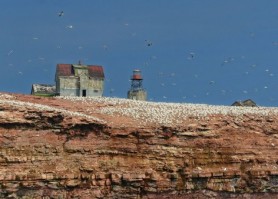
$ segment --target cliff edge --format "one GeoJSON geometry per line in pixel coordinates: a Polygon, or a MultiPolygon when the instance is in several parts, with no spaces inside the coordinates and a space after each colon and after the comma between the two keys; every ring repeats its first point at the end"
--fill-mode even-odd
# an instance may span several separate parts
{"type": "Polygon", "coordinates": [[[144,198],[148,199],[163,198],[181,199],[188,198],[278,198],[278,108],[262,107],[238,107],[214,106],[199,104],[185,104],[144,102],[113,98],[94,98],[60,97],[47,98],[16,94],[0,93],[0,198],[144,198]]]}

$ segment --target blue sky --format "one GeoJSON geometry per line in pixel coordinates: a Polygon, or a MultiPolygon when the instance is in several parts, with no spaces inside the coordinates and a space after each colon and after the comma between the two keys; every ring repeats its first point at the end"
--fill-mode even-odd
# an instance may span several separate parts
{"type": "Polygon", "coordinates": [[[79,59],[85,64],[96,64],[104,66],[106,78],[105,85],[105,96],[125,97],[130,85],[129,79],[134,69],[141,69],[144,80],[143,84],[148,93],[148,99],[154,101],[201,103],[223,105],[229,105],[238,100],[252,99],[258,104],[264,106],[278,106],[278,34],[278,0],[235,0],[231,1],[211,0],[78,0],[0,0],[0,38],[1,42],[0,49],[1,58],[0,91],[29,94],[33,83],[41,83],[54,84],[54,79],[56,64],[61,63],[78,63],[79,59]],[[145,40],[151,41],[152,45],[148,47],[145,40]],[[62,17],[57,16],[60,11],[65,12],[62,17]]]}

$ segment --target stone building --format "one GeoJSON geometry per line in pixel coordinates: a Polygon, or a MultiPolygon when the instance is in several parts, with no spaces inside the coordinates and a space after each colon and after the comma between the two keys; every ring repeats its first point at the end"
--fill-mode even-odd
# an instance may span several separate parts
{"type": "Polygon", "coordinates": [[[89,96],[102,96],[104,88],[104,72],[102,66],[92,65],[84,65],[80,64],[57,64],[56,71],[55,79],[56,85],[56,91],[57,95],[64,96],[80,96],[84,97],[89,96]]]}

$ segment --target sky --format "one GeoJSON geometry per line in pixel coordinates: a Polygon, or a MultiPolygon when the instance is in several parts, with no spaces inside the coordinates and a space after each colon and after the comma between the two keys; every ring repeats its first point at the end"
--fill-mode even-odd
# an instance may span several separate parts
{"type": "Polygon", "coordinates": [[[69,0],[0,0],[0,65],[1,69],[0,78],[0,91],[5,92],[30,94],[32,84],[36,83],[47,84],[54,84],[56,65],[60,63],[77,64],[80,59],[83,64],[92,65],[103,65],[105,74],[105,85],[104,96],[126,98],[131,85],[130,78],[134,69],[141,69],[143,78],[143,85],[147,92],[149,101],[164,102],[195,103],[218,105],[230,105],[235,101],[251,99],[261,106],[278,106],[278,7],[278,0],[209,0],[69,0]],[[62,11],[63,15],[59,16],[62,11]]]}

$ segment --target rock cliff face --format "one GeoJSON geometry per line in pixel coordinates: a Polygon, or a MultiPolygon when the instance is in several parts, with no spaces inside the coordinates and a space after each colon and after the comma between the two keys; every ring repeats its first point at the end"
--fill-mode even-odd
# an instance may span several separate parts
{"type": "Polygon", "coordinates": [[[0,101],[0,198],[148,198],[152,199],[161,198],[278,198],[278,108],[257,108],[231,107],[185,104],[174,104],[142,102],[111,98],[44,98],[23,95],[1,93],[0,101]]]}

